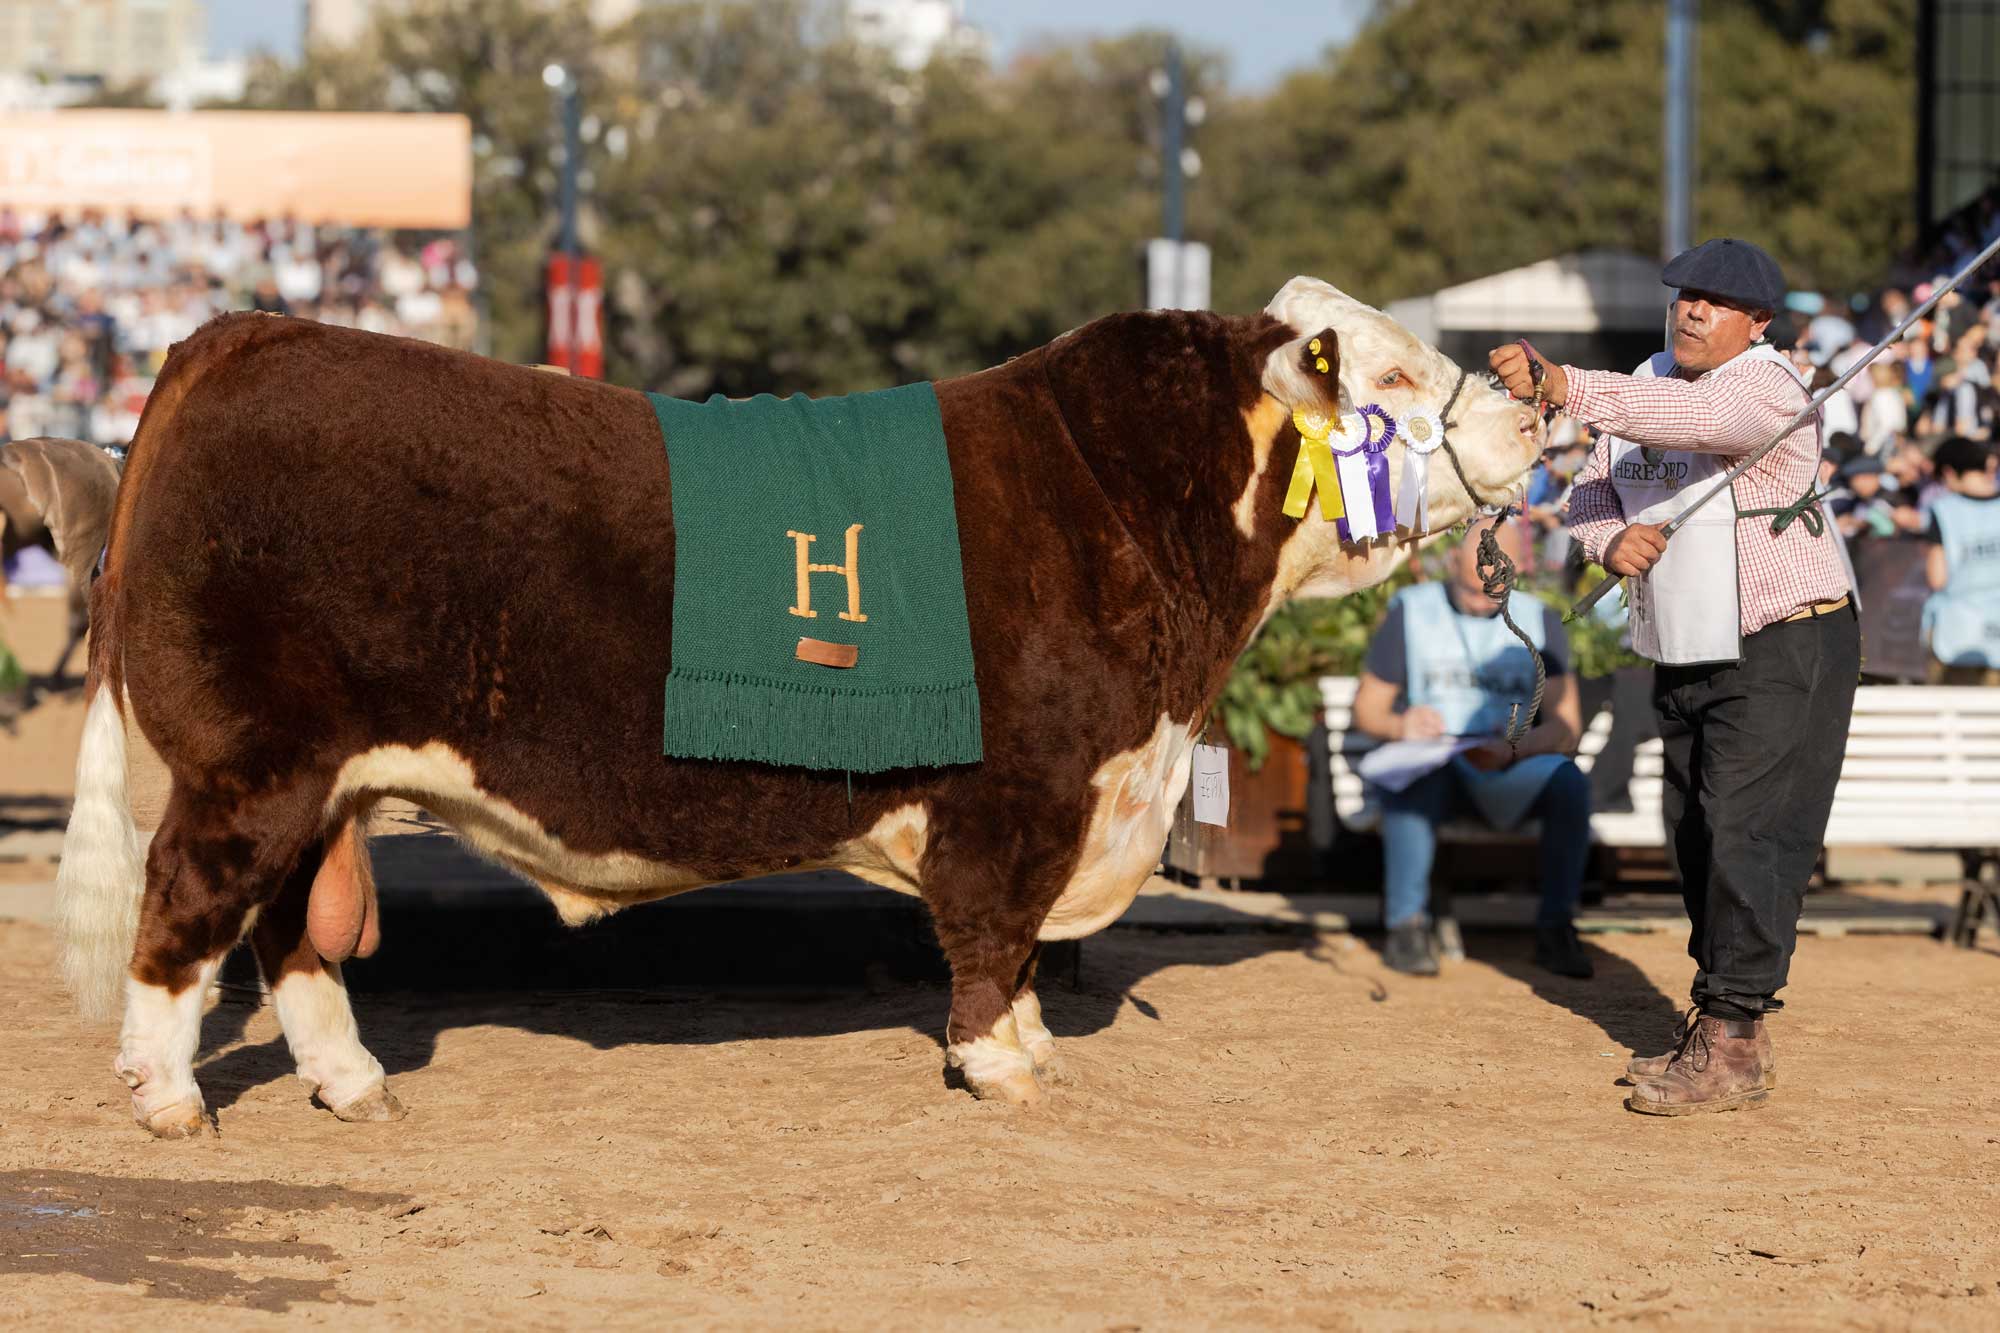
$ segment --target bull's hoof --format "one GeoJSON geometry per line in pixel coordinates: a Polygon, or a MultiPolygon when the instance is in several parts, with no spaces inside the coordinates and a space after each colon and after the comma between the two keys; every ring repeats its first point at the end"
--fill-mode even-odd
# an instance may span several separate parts
{"type": "Polygon", "coordinates": [[[1037,1080],[1044,1083],[1063,1084],[1070,1082],[1070,1076],[1066,1062],[1060,1057],[1053,1039],[1030,1044],[1028,1050],[1037,1080]]]}
{"type": "Polygon", "coordinates": [[[343,1105],[327,1107],[338,1120],[350,1123],[385,1123],[398,1121],[406,1117],[407,1111],[396,1097],[384,1086],[379,1085],[369,1092],[343,1105]]]}
{"type": "Polygon", "coordinates": [[[1005,1102],[1012,1105],[1030,1107],[1040,1105],[1045,1095],[1034,1073],[1027,1070],[1015,1070],[997,1078],[979,1079],[967,1078],[967,1087],[979,1099],[1005,1102]]]}
{"type": "Polygon", "coordinates": [[[135,1101],[135,1120],[153,1136],[165,1140],[177,1140],[193,1138],[202,1134],[209,1126],[205,1110],[200,1101],[185,1101],[147,1114],[135,1101]]]}

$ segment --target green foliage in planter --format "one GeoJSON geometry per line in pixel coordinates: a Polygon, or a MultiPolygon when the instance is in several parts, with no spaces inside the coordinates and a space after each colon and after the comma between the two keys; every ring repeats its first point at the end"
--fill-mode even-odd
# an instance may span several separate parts
{"type": "Polygon", "coordinates": [[[1301,739],[1313,726],[1320,710],[1320,679],[1325,676],[1358,674],[1371,637],[1395,591],[1412,581],[1407,565],[1385,583],[1341,598],[1296,600],[1281,607],[1237,660],[1216,709],[1225,731],[1252,771],[1259,770],[1269,754],[1269,732],[1301,739]]]}
{"type": "Polygon", "coordinates": [[[5,642],[0,642],[0,693],[14,692],[25,688],[27,681],[26,675],[18,659],[5,642]]]}
{"type": "MultiPolygon", "coordinates": [[[[1301,739],[1311,728],[1319,712],[1321,677],[1359,674],[1371,638],[1395,593],[1415,580],[1415,573],[1407,563],[1387,582],[1337,599],[1299,599],[1280,608],[1237,660],[1216,709],[1231,744],[1240,750],[1252,772],[1261,768],[1269,753],[1271,732],[1301,739]]],[[[1580,677],[1599,677],[1642,660],[1620,645],[1620,630],[1589,614],[1566,627],[1575,671],[1580,677]]],[[[1565,589],[1559,573],[1523,578],[1520,590],[1565,612],[1577,596],[1604,576],[1604,571],[1591,564],[1577,587],[1565,589]]]]}

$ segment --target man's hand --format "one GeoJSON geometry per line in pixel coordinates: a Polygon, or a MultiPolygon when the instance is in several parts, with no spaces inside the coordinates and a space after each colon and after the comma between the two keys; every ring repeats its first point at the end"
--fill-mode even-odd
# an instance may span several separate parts
{"type": "MultiPolygon", "coordinates": [[[[1520,343],[1508,343],[1489,352],[1489,366],[1501,379],[1506,390],[1519,400],[1533,400],[1535,396],[1534,378],[1530,356],[1520,343]]],[[[1543,398],[1560,408],[1566,404],[1567,380],[1561,366],[1544,360],[1545,372],[1543,398]]]]}
{"type": "Polygon", "coordinates": [[[1444,719],[1437,710],[1423,706],[1409,708],[1402,716],[1402,740],[1429,740],[1444,735],[1444,719]]]}
{"type": "Polygon", "coordinates": [[[1492,772],[1509,767],[1514,760],[1514,751],[1502,740],[1488,740],[1466,751],[1460,756],[1477,771],[1492,772]]]}
{"type": "Polygon", "coordinates": [[[1645,574],[1663,555],[1667,544],[1661,525],[1636,523],[1626,527],[1613,537],[1605,548],[1604,567],[1612,573],[1627,577],[1645,574]]]}

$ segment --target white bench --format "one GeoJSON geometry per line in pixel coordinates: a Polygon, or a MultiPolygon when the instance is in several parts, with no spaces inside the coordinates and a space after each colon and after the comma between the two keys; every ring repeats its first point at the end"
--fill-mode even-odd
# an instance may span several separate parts
{"type": "MultiPolygon", "coordinates": [[[[2000,751],[2000,689],[1982,687],[1866,685],[1857,690],[1853,720],[1826,838],[1827,845],[1876,846],[1959,851],[1965,861],[1967,882],[1952,935],[1963,942],[1985,916],[2000,930],[2000,751]]],[[[1355,677],[1327,677],[1321,682],[1329,739],[1335,812],[1347,829],[1373,830],[1376,812],[1365,807],[1363,784],[1352,765],[1379,742],[1351,729],[1355,677]]],[[[1659,739],[1639,745],[1633,763],[1630,812],[1599,812],[1592,815],[1593,840],[1609,848],[1662,846],[1663,758],[1659,739]]],[[[1519,840],[1527,831],[1501,835],[1477,822],[1460,820],[1439,831],[1447,842],[1519,840]]],[[[1587,727],[1576,759],[1587,772],[1610,734],[1610,714],[1601,711],[1587,727]]]]}

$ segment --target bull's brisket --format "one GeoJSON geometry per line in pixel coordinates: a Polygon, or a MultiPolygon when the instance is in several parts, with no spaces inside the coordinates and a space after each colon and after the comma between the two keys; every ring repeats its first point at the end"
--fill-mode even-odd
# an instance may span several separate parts
{"type": "Polygon", "coordinates": [[[668,453],[675,541],[671,666],[666,686],[664,753],[691,758],[741,760],[860,772],[975,762],[982,756],[979,709],[963,585],[952,479],[935,392],[921,384],[849,397],[686,401],[651,395],[668,453]]]}

